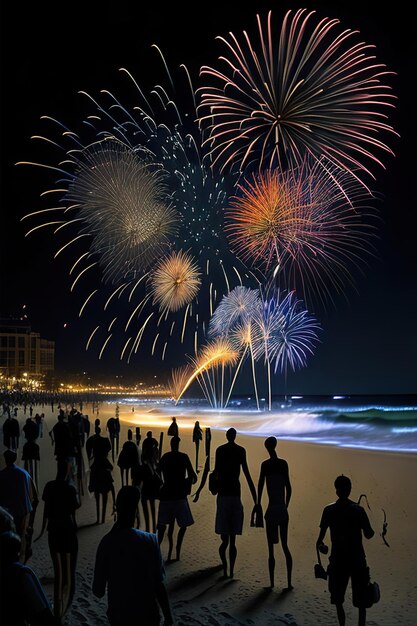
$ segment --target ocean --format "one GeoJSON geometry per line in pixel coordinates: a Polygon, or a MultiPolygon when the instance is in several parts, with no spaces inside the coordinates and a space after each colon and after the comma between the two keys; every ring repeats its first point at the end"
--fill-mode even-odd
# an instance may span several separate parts
{"type": "Polygon", "coordinates": [[[176,405],[174,401],[167,398],[119,397],[117,401],[122,404],[149,406],[150,411],[154,407],[165,416],[176,416],[180,424],[181,419],[197,419],[213,428],[225,430],[232,426],[240,433],[264,437],[274,435],[278,438],[336,446],[408,453],[417,453],[417,395],[378,396],[300,396],[274,397],[271,411],[267,411],[267,402],[265,398],[260,399],[260,408],[258,412],[254,396],[232,397],[226,409],[210,407],[205,399],[183,399],[176,405]]]}

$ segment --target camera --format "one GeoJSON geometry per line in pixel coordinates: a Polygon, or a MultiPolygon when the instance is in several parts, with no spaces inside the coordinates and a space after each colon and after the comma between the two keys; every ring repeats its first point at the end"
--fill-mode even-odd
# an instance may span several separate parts
{"type": "Polygon", "coordinates": [[[314,569],[315,578],[319,578],[322,579],[327,580],[327,573],[323,566],[320,564],[315,564],[314,569]]]}

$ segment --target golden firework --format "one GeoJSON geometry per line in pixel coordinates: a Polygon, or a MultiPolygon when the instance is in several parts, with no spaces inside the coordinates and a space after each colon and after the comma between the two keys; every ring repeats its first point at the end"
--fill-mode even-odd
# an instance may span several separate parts
{"type": "Polygon", "coordinates": [[[169,311],[173,312],[177,311],[194,299],[197,294],[201,284],[200,273],[197,265],[189,254],[180,251],[171,253],[168,257],[164,258],[154,272],[151,279],[153,293],[154,297],[153,302],[159,305],[161,311],[169,311]]]}
{"type": "Polygon", "coordinates": [[[185,366],[178,368],[173,369],[171,373],[170,379],[168,383],[168,389],[171,396],[174,400],[178,399],[184,387],[192,372],[190,365],[185,365],[185,366]]]}

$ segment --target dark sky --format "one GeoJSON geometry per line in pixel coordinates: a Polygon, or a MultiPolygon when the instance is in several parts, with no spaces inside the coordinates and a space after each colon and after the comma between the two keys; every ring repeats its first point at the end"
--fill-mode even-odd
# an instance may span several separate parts
{"type": "MultiPolygon", "coordinates": [[[[416,181],[416,112],[412,92],[415,81],[415,16],[401,4],[354,2],[316,2],[259,4],[194,3],[192,10],[180,3],[137,3],[121,0],[117,3],[75,2],[64,4],[32,3],[28,6],[12,2],[2,3],[1,114],[1,314],[6,315],[18,314],[25,303],[33,329],[56,342],[56,362],[59,370],[120,374],[133,378],[156,374],[163,380],[163,368],[158,359],[139,353],[130,366],[120,362],[110,350],[99,362],[96,352],[85,352],[84,346],[95,322],[78,318],[79,300],[69,293],[68,268],[64,261],[53,261],[55,246],[50,235],[41,231],[25,238],[25,227],[19,221],[24,214],[43,206],[38,195],[49,186],[42,172],[14,165],[18,160],[42,160],[29,136],[41,132],[40,115],[50,115],[75,128],[85,113],[85,101],[78,93],[81,89],[95,95],[101,89],[114,89],[122,102],[133,92],[124,93],[118,69],[126,66],[141,84],[152,82],[155,57],[149,46],[158,43],[173,68],[183,62],[195,75],[201,65],[213,63],[221,50],[214,36],[246,29],[255,34],[257,11],[264,16],[271,7],[278,21],[287,8],[315,8],[319,15],[339,18],[346,28],[359,29],[365,41],[376,45],[377,58],[398,74],[390,81],[400,102],[391,119],[402,138],[391,141],[396,158],[384,158],[387,170],[377,169],[374,188],[383,198],[377,205],[382,218],[377,246],[379,258],[371,261],[364,275],[357,279],[357,292],[349,288],[346,298],[336,298],[336,307],[320,313],[321,343],[306,369],[289,376],[287,391],[294,393],[417,393],[417,264],[415,187],[416,181]]],[[[277,376],[273,388],[278,393],[283,391],[283,381],[277,376]]]]}

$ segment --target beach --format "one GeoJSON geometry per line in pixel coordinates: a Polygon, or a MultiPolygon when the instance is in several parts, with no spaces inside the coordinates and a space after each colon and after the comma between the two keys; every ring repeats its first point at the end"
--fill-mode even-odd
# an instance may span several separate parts
{"type": "MultiPolygon", "coordinates": [[[[275,589],[269,591],[265,529],[249,527],[253,504],[245,479],[241,477],[243,502],[245,514],[243,534],[236,539],[238,552],[234,580],[223,580],[218,552],[219,536],[214,533],[215,499],[205,487],[197,504],[189,500],[195,523],[186,532],[180,561],[166,564],[167,587],[177,625],[268,625],[331,626],[337,623],[335,607],[330,605],[326,581],[314,578],[315,546],[323,507],[335,500],[333,482],[338,474],[350,476],[353,485],[351,499],[356,500],[365,493],[370,509],[362,499],[376,536],[364,543],[372,579],[379,583],[382,599],[367,612],[367,624],[375,626],[415,625],[417,612],[417,556],[414,533],[417,520],[417,454],[392,452],[279,440],[277,454],[288,461],[293,492],[289,510],[289,545],[293,558],[293,591],[285,593],[286,582],[285,563],[281,547],[276,545],[275,589]],[[385,510],[387,524],[386,545],[381,536],[385,510]]],[[[99,600],[92,595],[91,587],[96,549],[102,536],[111,529],[113,523],[110,501],[105,524],[95,525],[95,500],[85,487],[81,508],[77,512],[79,550],[77,572],[77,587],[73,603],[64,623],[68,626],[106,624],[106,598],[99,600]]],[[[130,427],[141,426],[142,439],[149,429],[157,439],[164,432],[163,453],[169,450],[168,427],[171,421],[169,416],[150,403],[143,405],[139,402],[133,406],[120,403],[120,450],[130,427]]],[[[213,469],[215,449],[226,441],[224,429],[216,430],[216,418],[194,411],[193,415],[179,415],[177,419],[181,439],[180,450],[187,453],[194,464],[195,454],[191,431],[198,418],[202,427],[211,426],[211,465],[213,469]]],[[[48,432],[56,421],[57,411],[34,406],[34,412],[45,412],[44,436],[38,440],[41,451],[39,478],[40,498],[46,482],[55,478],[56,465],[48,432]]],[[[263,437],[239,434],[239,413],[230,413],[230,423],[238,432],[237,443],[246,447],[249,468],[256,487],[261,462],[267,458],[263,437]]],[[[33,543],[33,555],[28,563],[40,578],[47,594],[52,599],[53,574],[46,534],[33,543]]],[[[104,435],[107,419],[115,414],[115,404],[101,403],[98,414],[104,435]]],[[[357,609],[352,608],[350,588],[345,603],[347,624],[357,624],[357,609]]],[[[42,500],[37,510],[34,537],[39,535],[43,512],[42,500]]],[[[113,473],[116,491],[121,487],[120,472],[115,461],[113,473]]],[[[84,405],[82,413],[88,413],[92,425],[97,415],[90,405],[84,405]]],[[[205,458],[202,444],[199,455],[200,481],[205,458]]],[[[26,416],[20,408],[17,416],[22,427],[26,416]]],[[[167,538],[161,545],[163,557],[167,556],[167,538]]],[[[18,459],[22,467],[21,452],[24,441],[21,437],[18,459]]],[[[330,546],[330,538],[327,534],[325,542],[330,546]]],[[[262,504],[266,510],[266,493],[262,504]]]]}

